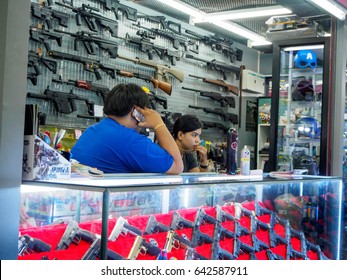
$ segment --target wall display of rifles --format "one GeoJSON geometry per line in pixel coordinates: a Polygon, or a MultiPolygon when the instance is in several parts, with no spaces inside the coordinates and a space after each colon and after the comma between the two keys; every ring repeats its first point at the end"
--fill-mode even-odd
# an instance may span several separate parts
{"type": "MultiPolygon", "coordinates": [[[[170,104],[180,103],[180,89],[197,92],[202,97],[208,97],[209,105],[205,107],[183,104],[180,110],[189,112],[189,108],[200,109],[219,118],[225,123],[238,124],[238,114],[227,112],[228,108],[235,109],[236,100],[239,96],[239,88],[227,81],[232,72],[238,80],[241,72],[239,67],[233,65],[235,61],[242,61],[242,50],[232,46],[233,42],[216,34],[207,36],[188,30],[184,30],[180,22],[170,20],[163,16],[146,15],[133,8],[116,1],[103,0],[75,1],[61,0],[38,1],[31,2],[31,21],[29,29],[30,37],[28,59],[28,98],[33,99],[40,99],[51,103],[60,120],[76,116],[93,119],[94,115],[94,105],[103,105],[111,88],[123,79],[136,78],[135,83],[145,83],[151,87],[148,92],[154,109],[157,104],[170,111],[170,104]],[[212,50],[217,58],[229,57],[230,64],[215,59],[209,60],[199,51],[212,50]],[[187,76],[195,79],[196,87],[177,85],[185,82],[186,71],[196,74],[187,76]],[[223,79],[208,78],[210,71],[216,71],[222,74],[223,79]],[[218,86],[223,92],[209,91],[209,87],[218,86]],[[189,61],[203,62],[203,67],[192,65],[189,61]],[[200,81],[207,84],[204,90],[199,90],[200,81]],[[214,108],[216,100],[225,110],[214,108]],[[170,96],[170,100],[160,94],[170,96]],[[145,54],[147,59],[140,58],[145,54]],[[231,92],[235,96],[228,96],[231,92]],[[123,64],[120,68],[117,64],[123,64]]],[[[205,127],[214,122],[204,121],[205,127]]]]}

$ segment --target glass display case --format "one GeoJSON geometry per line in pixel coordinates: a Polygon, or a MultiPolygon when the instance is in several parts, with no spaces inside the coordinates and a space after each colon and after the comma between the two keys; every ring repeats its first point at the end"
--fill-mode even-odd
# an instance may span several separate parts
{"type": "Polygon", "coordinates": [[[340,178],[312,176],[295,176],[291,179],[282,179],[259,176],[208,174],[184,174],[180,176],[148,175],[132,175],[101,178],[77,178],[52,182],[24,181],[21,188],[22,198],[22,221],[19,236],[18,259],[159,259],[164,258],[187,259],[263,259],[340,259],[342,182],[340,178]]]}
{"type": "Polygon", "coordinates": [[[284,43],[274,43],[273,82],[271,112],[271,133],[272,137],[270,140],[271,170],[282,170],[307,169],[310,175],[327,175],[327,154],[328,124],[329,82],[329,40],[325,38],[308,38],[310,39],[289,40],[284,43]]]}

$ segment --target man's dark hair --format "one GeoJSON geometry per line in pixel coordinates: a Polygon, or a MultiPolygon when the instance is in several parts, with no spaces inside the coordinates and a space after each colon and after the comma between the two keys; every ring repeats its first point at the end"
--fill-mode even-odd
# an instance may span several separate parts
{"type": "Polygon", "coordinates": [[[178,117],[174,124],[173,129],[173,136],[175,140],[176,138],[177,140],[179,131],[181,131],[184,133],[194,131],[198,129],[203,127],[201,122],[200,121],[196,116],[187,114],[188,115],[185,115],[178,117]]]}
{"type": "Polygon", "coordinates": [[[150,108],[150,101],[147,93],[139,86],[135,84],[129,83],[131,84],[119,84],[114,87],[109,93],[105,101],[103,109],[105,115],[124,116],[128,114],[135,105],[141,108],[145,108],[146,107],[150,108]]]}

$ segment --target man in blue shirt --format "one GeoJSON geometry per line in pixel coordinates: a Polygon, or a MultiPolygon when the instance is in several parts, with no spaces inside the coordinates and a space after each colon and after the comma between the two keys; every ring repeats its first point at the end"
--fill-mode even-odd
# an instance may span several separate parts
{"type": "Polygon", "coordinates": [[[104,113],[107,117],[102,120],[98,123],[86,129],[71,150],[71,156],[80,163],[100,170],[106,173],[156,173],[179,174],[183,171],[183,164],[180,152],[173,138],[164,123],[159,113],[154,110],[150,109],[150,101],[148,95],[144,92],[142,88],[134,84],[119,84],[112,89],[108,95],[103,108],[104,113]],[[147,128],[154,129],[158,145],[149,139],[140,133],[141,128],[147,128]]]}

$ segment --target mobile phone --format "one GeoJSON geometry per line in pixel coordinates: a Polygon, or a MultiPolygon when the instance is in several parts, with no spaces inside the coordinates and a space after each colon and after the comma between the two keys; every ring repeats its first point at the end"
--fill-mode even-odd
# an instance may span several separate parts
{"type": "Polygon", "coordinates": [[[132,115],[138,122],[144,122],[145,120],[145,119],[144,115],[140,113],[137,109],[134,109],[132,115]]]}

